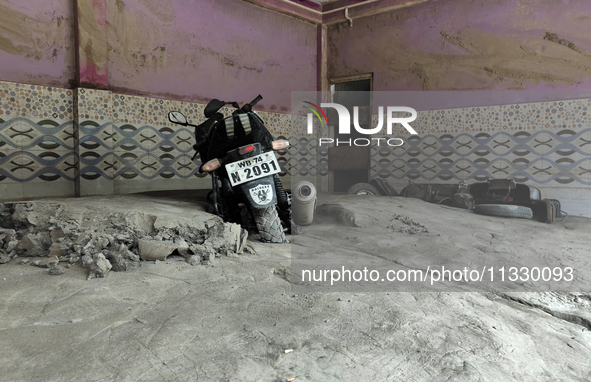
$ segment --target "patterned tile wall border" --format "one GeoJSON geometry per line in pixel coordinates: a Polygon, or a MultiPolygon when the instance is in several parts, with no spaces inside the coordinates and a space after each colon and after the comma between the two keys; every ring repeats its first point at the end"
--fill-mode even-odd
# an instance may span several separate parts
{"type": "MultiPolygon", "coordinates": [[[[75,182],[77,161],[75,150],[79,148],[81,181],[89,182],[100,180],[113,182],[196,179],[205,175],[196,174],[199,163],[191,162],[194,131],[169,123],[165,115],[171,110],[180,110],[194,123],[202,123],[204,105],[193,103],[116,94],[108,91],[79,89],[77,96],[73,90],[14,83],[0,82],[0,184],[39,182],[75,182]],[[79,146],[76,140],[76,122],[79,122],[79,146]]],[[[488,177],[514,177],[518,180],[562,187],[591,185],[591,117],[588,112],[591,99],[420,112],[417,120],[412,123],[419,135],[413,138],[401,130],[399,135],[407,143],[397,150],[386,146],[372,148],[372,174],[391,179],[396,184],[427,181],[450,182],[469,179],[482,180],[488,177]]],[[[329,177],[327,147],[318,148],[318,137],[331,135],[331,126],[317,126],[313,137],[297,126],[305,126],[305,117],[274,113],[258,112],[274,136],[289,139],[292,147],[279,153],[279,160],[284,170],[281,175],[323,178],[329,177]]],[[[378,119],[375,114],[372,119],[374,127],[378,119]]],[[[222,111],[229,115],[230,108],[222,111]]]]}
{"type": "MultiPolygon", "coordinates": [[[[198,124],[206,120],[203,115],[204,105],[185,102],[116,94],[106,91],[80,89],[80,135],[82,178],[92,180],[101,177],[118,180],[119,179],[176,179],[207,178],[207,174],[198,174],[199,160],[191,161],[194,152],[192,148],[195,141],[194,130],[170,123],[167,118],[167,113],[175,109],[184,113],[190,122],[198,124]]],[[[258,112],[274,137],[283,136],[289,131],[290,119],[288,115],[264,112],[258,112]]],[[[228,116],[233,109],[223,108],[221,112],[228,116]]],[[[278,159],[285,167],[287,160],[283,155],[278,159]]]]}
{"type": "Polygon", "coordinates": [[[439,136],[430,134],[418,137],[400,137],[405,139],[405,145],[395,149],[386,146],[372,147],[372,173],[383,178],[389,178],[406,183],[410,180],[416,182],[439,182],[468,180],[483,181],[489,178],[514,178],[519,182],[530,182],[538,184],[573,185],[591,185],[591,128],[576,131],[570,130],[528,132],[523,131],[512,134],[501,132],[493,134],[480,133],[475,135],[464,133],[456,135],[447,134],[439,136]]]}
{"type": "MultiPolygon", "coordinates": [[[[399,186],[409,182],[456,182],[460,180],[470,180],[481,181],[490,178],[512,177],[521,182],[528,182],[547,186],[574,187],[591,185],[591,115],[587,112],[591,106],[591,99],[494,106],[479,108],[422,111],[411,125],[419,134],[413,137],[405,131],[397,131],[399,137],[405,140],[405,145],[395,149],[387,146],[372,147],[372,175],[388,179],[399,186]]],[[[372,115],[372,125],[377,126],[378,116],[372,115]]]]}
{"type": "Polygon", "coordinates": [[[0,82],[0,198],[4,199],[12,197],[43,196],[46,184],[55,184],[54,190],[49,191],[46,195],[53,195],[56,189],[59,195],[64,192],[73,194],[77,163],[74,151],[76,144],[75,129],[73,121],[73,90],[7,82],[0,82]],[[25,189],[23,184],[31,184],[25,189]]]}
{"type": "MultiPolygon", "coordinates": [[[[73,196],[76,177],[77,160],[80,159],[80,180],[83,186],[82,194],[115,192],[113,182],[125,182],[124,190],[134,189],[128,182],[138,181],[138,192],[147,185],[152,186],[159,181],[184,180],[202,182],[206,175],[197,173],[199,162],[192,162],[194,135],[193,129],[178,127],[167,120],[168,111],[179,110],[186,114],[190,121],[197,124],[204,120],[202,104],[117,94],[107,91],[88,89],[74,90],[6,82],[0,82],[0,186],[0,199],[10,198],[10,190],[3,186],[13,183],[23,185],[36,182],[55,184],[59,182],[71,183],[72,187],[63,188],[67,193],[63,196],[73,196]]],[[[265,112],[258,112],[274,136],[288,137],[291,123],[289,115],[265,112]]],[[[284,169],[281,175],[286,175],[287,151],[279,152],[284,169]]],[[[229,114],[232,109],[224,108],[222,112],[229,114]]]]}
{"type": "MultiPolygon", "coordinates": [[[[564,129],[573,129],[591,127],[591,99],[579,99],[573,100],[555,101],[521,104],[438,110],[419,111],[417,119],[411,123],[419,135],[429,134],[490,133],[505,131],[510,133],[520,131],[534,130],[539,131],[543,130],[550,131],[564,129]]],[[[377,126],[378,115],[372,115],[372,126],[377,126]]],[[[409,135],[402,127],[399,132],[402,135],[409,135]]],[[[380,134],[385,136],[385,127],[380,134]]]]}
{"type": "Polygon", "coordinates": [[[286,172],[291,176],[294,183],[303,180],[311,181],[319,186],[323,183],[327,183],[326,185],[321,186],[321,190],[328,191],[328,178],[329,174],[328,167],[328,145],[319,146],[319,142],[318,138],[331,136],[332,127],[324,125],[320,125],[317,119],[313,119],[313,126],[314,132],[311,136],[307,131],[307,117],[299,115],[291,115],[290,130],[288,134],[290,145],[288,149],[289,156],[286,165],[286,172]]]}

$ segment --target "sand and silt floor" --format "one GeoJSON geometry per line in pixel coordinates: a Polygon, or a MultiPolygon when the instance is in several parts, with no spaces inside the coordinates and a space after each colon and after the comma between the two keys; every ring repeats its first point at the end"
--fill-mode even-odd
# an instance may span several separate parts
{"type": "Polygon", "coordinates": [[[20,254],[0,266],[0,381],[287,381],[410,381],[591,381],[591,294],[589,272],[591,263],[590,219],[572,217],[562,224],[548,225],[531,221],[486,217],[443,208],[414,199],[321,195],[320,203],[326,203],[315,223],[286,245],[263,244],[205,212],[202,203],[151,196],[120,196],[5,204],[0,211],[4,229],[0,233],[0,247],[20,254]],[[444,266],[448,269],[524,266],[531,268],[573,268],[575,280],[569,284],[532,283],[484,283],[448,282],[412,284],[408,282],[341,283],[320,287],[303,286],[297,274],[305,267],[318,267],[320,258],[334,266],[367,265],[370,269],[423,270],[444,266]],[[165,259],[157,260],[158,253],[173,252],[165,259]]]}

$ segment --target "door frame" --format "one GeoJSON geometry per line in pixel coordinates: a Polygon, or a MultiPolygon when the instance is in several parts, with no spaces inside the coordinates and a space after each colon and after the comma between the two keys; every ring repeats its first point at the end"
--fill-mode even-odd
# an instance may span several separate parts
{"type": "MultiPolygon", "coordinates": [[[[364,80],[370,80],[370,92],[372,92],[374,87],[373,85],[374,81],[374,72],[366,73],[345,76],[329,78],[330,100],[332,103],[332,85],[340,83],[357,81],[364,80]]],[[[334,172],[329,171],[328,187],[330,192],[334,192],[335,186],[334,172]]],[[[371,179],[371,168],[370,168],[368,170],[368,180],[371,179]]],[[[334,130],[331,131],[332,138],[336,138],[336,134],[334,130]]],[[[371,101],[372,97],[370,95],[370,104],[369,106],[371,115],[372,106],[371,101]]],[[[371,158],[370,160],[370,166],[371,167],[371,158]]]]}
{"type": "Polygon", "coordinates": [[[373,91],[373,80],[374,74],[372,71],[371,73],[359,74],[352,75],[339,77],[334,77],[329,79],[329,85],[333,85],[338,83],[358,81],[361,80],[370,80],[370,91],[373,91]]]}

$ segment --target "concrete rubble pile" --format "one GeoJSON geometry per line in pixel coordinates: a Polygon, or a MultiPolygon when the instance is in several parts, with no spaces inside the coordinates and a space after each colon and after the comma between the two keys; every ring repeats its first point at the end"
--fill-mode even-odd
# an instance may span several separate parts
{"type": "Polygon", "coordinates": [[[135,210],[127,211],[71,207],[65,204],[55,203],[24,202],[20,203],[8,203],[0,205],[0,265],[19,258],[22,264],[29,264],[47,268],[51,274],[60,275],[73,264],[78,263],[90,270],[88,278],[103,277],[110,271],[127,271],[140,267],[140,261],[162,261],[172,254],[183,256],[192,265],[209,263],[217,256],[241,253],[245,246],[248,233],[238,225],[224,222],[220,217],[204,213],[198,217],[186,218],[171,214],[149,214],[135,210]]]}

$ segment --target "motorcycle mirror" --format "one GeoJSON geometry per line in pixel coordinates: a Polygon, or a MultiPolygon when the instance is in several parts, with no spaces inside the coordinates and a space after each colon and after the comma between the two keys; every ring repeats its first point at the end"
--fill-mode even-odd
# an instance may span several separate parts
{"type": "Polygon", "coordinates": [[[212,117],[214,114],[218,112],[218,110],[222,108],[226,103],[217,99],[212,99],[207,105],[205,108],[204,113],[205,117],[208,118],[212,117]]]}
{"type": "Polygon", "coordinates": [[[176,124],[187,125],[188,123],[186,117],[179,111],[173,111],[168,113],[168,117],[169,121],[176,124]]]}

